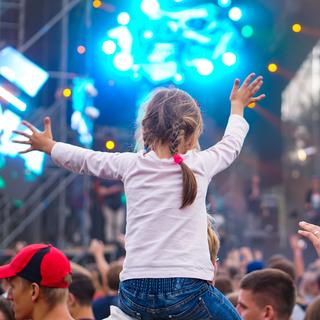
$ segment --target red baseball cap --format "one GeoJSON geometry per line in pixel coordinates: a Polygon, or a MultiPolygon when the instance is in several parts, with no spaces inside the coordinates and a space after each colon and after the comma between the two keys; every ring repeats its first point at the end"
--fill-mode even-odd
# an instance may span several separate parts
{"type": "Polygon", "coordinates": [[[59,250],[51,245],[41,244],[33,244],[25,247],[15,256],[9,264],[0,267],[0,279],[18,276],[35,283],[41,286],[55,288],[68,288],[71,282],[71,268],[70,263],[66,256],[59,250]]]}

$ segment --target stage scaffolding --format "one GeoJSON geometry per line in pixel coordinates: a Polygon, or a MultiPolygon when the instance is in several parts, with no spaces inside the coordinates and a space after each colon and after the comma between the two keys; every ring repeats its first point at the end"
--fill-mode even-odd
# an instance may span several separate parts
{"type": "Polygon", "coordinates": [[[25,21],[25,10],[26,0],[9,0],[7,1],[0,1],[0,39],[5,39],[7,44],[12,45],[16,47],[20,47],[24,43],[25,35],[25,27],[24,29],[25,21]]]}
{"type": "MultiPolygon", "coordinates": [[[[36,44],[41,39],[47,35],[55,25],[60,24],[60,54],[57,58],[59,61],[59,70],[48,71],[51,77],[57,79],[57,88],[64,88],[70,76],[68,72],[69,14],[75,7],[82,3],[85,7],[85,12],[84,16],[86,28],[89,29],[91,25],[91,2],[82,0],[60,0],[60,8],[58,13],[46,22],[29,38],[25,40],[26,16],[26,10],[28,5],[33,0],[12,0],[8,1],[0,1],[0,39],[2,39],[1,46],[9,45],[15,47],[22,53],[26,52],[36,44]]],[[[0,247],[4,248],[10,245],[19,238],[26,228],[30,227],[43,212],[46,211],[48,205],[57,198],[59,199],[57,211],[59,212],[57,241],[57,245],[62,248],[65,246],[65,239],[64,234],[67,208],[66,207],[66,188],[75,179],[75,175],[66,173],[62,169],[49,169],[55,173],[48,173],[49,177],[45,181],[36,186],[37,190],[46,190],[46,199],[41,199],[42,195],[38,192],[34,192],[29,199],[25,199],[28,206],[26,215],[22,216],[20,210],[13,212],[10,206],[10,197],[5,195],[0,202],[0,208],[2,223],[0,230],[0,247]]],[[[58,136],[59,141],[67,141],[67,134],[68,132],[66,114],[66,102],[63,98],[58,100],[49,107],[44,107],[44,111],[35,112],[37,118],[32,120],[34,124],[41,126],[43,115],[50,115],[59,119],[58,136]]],[[[88,187],[88,179],[84,184],[88,187]]],[[[34,238],[37,241],[42,240],[34,238]]]]}

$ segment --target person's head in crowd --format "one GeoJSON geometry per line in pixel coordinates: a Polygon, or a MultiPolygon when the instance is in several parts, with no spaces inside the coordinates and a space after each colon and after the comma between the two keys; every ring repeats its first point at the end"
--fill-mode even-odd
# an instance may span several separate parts
{"type": "Polygon", "coordinates": [[[14,315],[11,304],[10,303],[7,299],[3,298],[0,298],[0,320],[15,320],[14,315]]]}
{"type": "Polygon", "coordinates": [[[232,304],[235,308],[237,307],[239,295],[239,291],[236,291],[232,292],[226,295],[226,296],[228,299],[232,304]]]}
{"type": "Polygon", "coordinates": [[[300,293],[303,298],[305,304],[309,304],[312,300],[320,294],[320,289],[318,285],[318,274],[319,273],[315,272],[308,271],[303,274],[300,284],[299,289],[300,293]]]}
{"type": "Polygon", "coordinates": [[[94,299],[99,298],[105,295],[106,293],[106,289],[103,284],[103,281],[102,276],[95,263],[89,263],[91,264],[87,264],[86,267],[89,271],[91,274],[93,283],[95,288],[95,292],[94,299]]]}
{"type": "Polygon", "coordinates": [[[237,276],[239,275],[239,270],[238,268],[234,266],[230,266],[229,268],[228,266],[227,272],[228,270],[228,275],[229,275],[231,279],[233,279],[237,276]]]}
{"type": "Polygon", "coordinates": [[[267,266],[271,265],[270,264],[275,262],[276,261],[280,260],[287,259],[284,255],[280,254],[275,254],[273,255],[269,258],[267,262],[267,266]]]}
{"type": "Polygon", "coordinates": [[[227,268],[227,274],[230,279],[231,279],[233,288],[235,290],[239,290],[240,286],[240,283],[242,278],[242,274],[239,269],[235,266],[231,266],[227,268]]]}
{"type": "Polygon", "coordinates": [[[255,271],[248,274],[242,279],[240,286],[240,290],[237,307],[239,313],[243,320],[289,320],[295,303],[295,289],[294,284],[290,276],[282,271],[274,269],[265,269],[263,270],[255,271]]]}
{"type": "Polygon", "coordinates": [[[256,260],[249,262],[246,267],[246,273],[250,273],[254,271],[261,270],[265,268],[265,266],[263,262],[264,261],[259,261],[256,260]]]}
{"type": "Polygon", "coordinates": [[[12,301],[16,320],[22,320],[31,319],[35,320],[54,319],[67,320],[72,319],[67,307],[68,288],[71,282],[71,271],[70,262],[63,253],[51,245],[39,244],[34,244],[25,247],[15,256],[9,264],[0,267],[0,278],[8,278],[10,283],[10,289],[7,297],[12,301]]]}
{"type": "Polygon", "coordinates": [[[8,291],[10,287],[10,285],[8,279],[0,279],[0,287],[1,295],[6,298],[8,293],[8,291]]]}
{"type": "Polygon", "coordinates": [[[92,301],[94,296],[95,290],[92,279],[87,275],[79,272],[77,273],[73,273],[72,278],[72,282],[69,287],[68,307],[71,314],[75,319],[94,319],[92,308],[92,301]]]}
{"type": "Polygon", "coordinates": [[[215,282],[214,286],[221,292],[225,295],[226,295],[232,292],[233,290],[232,282],[229,277],[223,276],[218,276],[215,278],[215,282]]]}
{"type": "Polygon", "coordinates": [[[290,276],[292,280],[295,280],[296,277],[295,272],[295,268],[293,262],[285,258],[283,259],[279,259],[272,261],[268,264],[268,268],[276,269],[281,270],[286,273],[290,276]]]}
{"type": "Polygon", "coordinates": [[[320,295],[319,297],[312,301],[307,308],[304,320],[319,320],[320,318],[320,295]]]}
{"type": "MultiPolygon", "coordinates": [[[[281,258],[283,259],[279,259],[272,261],[269,263],[268,268],[281,270],[289,275],[291,279],[295,282],[296,278],[295,268],[293,263],[289,260],[286,258],[281,258]]],[[[301,308],[302,305],[304,305],[304,302],[302,297],[300,297],[299,292],[296,292],[297,296],[296,297],[296,304],[295,308],[293,312],[295,313],[300,312],[304,312],[301,308]],[[301,311],[297,310],[295,309],[301,309],[301,311]]]]}
{"type": "Polygon", "coordinates": [[[120,262],[116,261],[112,263],[111,263],[108,271],[106,277],[106,282],[108,287],[113,293],[117,294],[119,289],[120,279],[120,274],[122,270],[123,266],[120,262]]]}
{"type": "Polygon", "coordinates": [[[14,250],[15,254],[19,253],[23,248],[27,246],[27,242],[23,241],[17,241],[14,246],[14,250]]]}
{"type": "Polygon", "coordinates": [[[108,270],[106,274],[106,281],[107,291],[104,297],[99,298],[94,300],[93,305],[93,311],[96,319],[103,319],[109,317],[111,310],[111,305],[118,305],[118,295],[120,280],[120,274],[122,270],[123,266],[123,261],[115,261],[110,264],[108,270]]]}

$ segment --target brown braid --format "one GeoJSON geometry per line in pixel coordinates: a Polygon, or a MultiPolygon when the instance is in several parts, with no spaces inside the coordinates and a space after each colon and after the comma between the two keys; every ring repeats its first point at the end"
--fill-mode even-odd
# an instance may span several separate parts
{"type": "MultiPolygon", "coordinates": [[[[184,144],[188,139],[201,132],[202,124],[201,113],[194,99],[184,91],[177,89],[160,89],[155,92],[146,106],[146,113],[141,123],[142,127],[142,133],[144,148],[153,148],[157,145],[167,144],[169,148],[171,155],[177,154],[180,147],[184,147],[184,144]]],[[[182,170],[183,180],[183,191],[181,209],[193,203],[197,194],[197,183],[193,172],[183,161],[180,165],[182,170]]]]}

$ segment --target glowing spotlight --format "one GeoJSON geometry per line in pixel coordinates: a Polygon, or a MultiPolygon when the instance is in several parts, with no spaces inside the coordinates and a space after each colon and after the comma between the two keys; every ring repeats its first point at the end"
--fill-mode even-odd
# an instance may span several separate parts
{"type": "Polygon", "coordinates": [[[102,2],[99,0],[95,0],[92,2],[92,6],[95,8],[98,8],[102,6],[102,2]]]}
{"type": "Polygon", "coordinates": [[[77,47],[77,52],[80,54],[84,54],[86,52],[86,48],[83,46],[81,45],[77,47]]]}
{"type": "Polygon", "coordinates": [[[65,98],[69,98],[72,94],[72,92],[70,88],[64,88],[62,93],[65,98]]]}
{"type": "Polygon", "coordinates": [[[141,74],[138,72],[133,72],[132,76],[134,80],[140,80],[141,78],[141,74]]]}
{"type": "Polygon", "coordinates": [[[272,73],[273,73],[277,72],[278,68],[277,64],[273,63],[270,63],[268,66],[268,71],[272,73]]]}
{"type": "Polygon", "coordinates": [[[214,70],[214,66],[212,62],[210,60],[202,58],[198,59],[196,59],[192,60],[192,64],[196,67],[197,70],[200,75],[207,76],[211,74],[214,70]]]}
{"type": "Polygon", "coordinates": [[[296,33],[298,33],[302,31],[302,26],[300,24],[296,23],[297,24],[293,24],[292,27],[292,31],[296,33]]]}
{"type": "Polygon", "coordinates": [[[239,21],[242,17],[242,12],[240,8],[238,7],[234,7],[230,9],[229,14],[229,18],[234,21],[239,21]]]}
{"type": "Polygon", "coordinates": [[[297,156],[299,161],[303,162],[307,160],[307,154],[305,150],[304,149],[300,149],[298,150],[297,151],[297,156]]]}
{"type": "Polygon", "coordinates": [[[230,6],[232,1],[230,0],[218,0],[218,4],[220,7],[224,7],[225,8],[230,6]]]}
{"type": "Polygon", "coordinates": [[[105,146],[107,150],[113,150],[115,147],[115,142],[112,140],[108,140],[107,142],[106,140],[105,146]]]}
{"type": "Polygon", "coordinates": [[[141,4],[141,10],[146,14],[150,16],[153,16],[157,14],[160,8],[159,2],[156,0],[143,0],[141,4]]]}
{"type": "Polygon", "coordinates": [[[126,71],[130,69],[132,67],[133,63],[133,56],[127,53],[121,52],[122,53],[118,53],[114,58],[114,64],[116,68],[122,71],[126,71]]]}
{"type": "Polygon", "coordinates": [[[126,12],[122,12],[118,15],[117,19],[118,23],[122,25],[128,25],[130,21],[130,15],[126,12]]]}
{"type": "Polygon", "coordinates": [[[108,40],[104,42],[102,46],[102,49],[105,54],[110,55],[114,53],[115,53],[116,49],[117,46],[116,46],[115,42],[111,40],[108,40]]]}
{"type": "Polygon", "coordinates": [[[10,92],[4,88],[0,86],[0,97],[2,98],[15,107],[19,110],[23,112],[27,109],[27,105],[21,100],[15,96],[10,92]]]}
{"type": "Polygon", "coordinates": [[[246,25],[242,27],[241,32],[242,36],[246,38],[249,38],[253,36],[254,32],[253,28],[251,27],[253,26],[248,25],[246,25]]]}
{"type": "Polygon", "coordinates": [[[0,75],[5,78],[10,82],[18,87],[27,94],[32,97],[36,97],[35,96],[43,85],[47,80],[49,76],[48,72],[47,72],[35,64],[18,51],[11,47],[4,47],[0,52],[0,75]]]}
{"type": "Polygon", "coordinates": [[[147,39],[152,39],[154,35],[152,31],[150,30],[146,30],[143,35],[144,38],[147,39]]]}
{"type": "Polygon", "coordinates": [[[5,181],[0,175],[0,189],[5,189],[6,185],[5,181]]]}
{"type": "Polygon", "coordinates": [[[256,104],[255,102],[250,102],[252,103],[248,104],[248,108],[252,109],[255,108],[256,104]]]}
{"type": "Polygon", "coordinates": [[[227,52],[223,54],[222,59],[223,63],[227,66],[231,66],[235,64],[237,60],[237,58],[235,54],[231,52],[227,52]]]}
{"type": "Polygon", "coordinates": [[[178,84],[182,83],[184,80],[183,75],[178,73],[176,74],[175,74],[174,78],[174,82],[178,84]]]}

